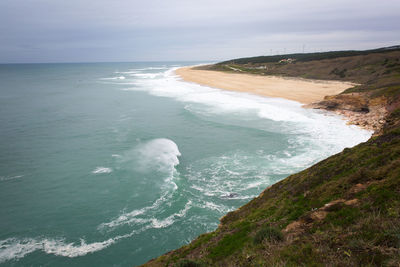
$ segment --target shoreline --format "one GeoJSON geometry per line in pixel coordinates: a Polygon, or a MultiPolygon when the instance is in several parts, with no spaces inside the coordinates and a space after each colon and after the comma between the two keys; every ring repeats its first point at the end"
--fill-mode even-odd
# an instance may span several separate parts
{"type": "Polygon", "coordinates": [[[383,127],[387,113],[386,109],[380,106],[369,106],[369,112],[361,112],[350,106],[348,102],[362,97],[355,93],[345,94],[340,94],[347,89],[357,85],[356,83],[330,80],[325,80],[307,79],[295,77],[265,76],[242,73],[232,73],[210,70],[205,70],[193,69],[197,66],[189,66],[176,69],[175,73],[182,81],[195,83],[205,86],[231,91],[242,92],[267,97],[281,98],[301,103],[303,108],[318,109],[322,109],[343,117],[349,125],[355,125],[359,128],[372,131],[375,136],[383,127]],[[331,108],[332,101],[336,107],[331,108]]]}
{"type": "MultiPolygon", "coordinates": [[[[335,77],[336,73],[329,75],[318,73],[319,69],[347,68],[355,72],[352,80],[361,82],[360,88],[333,95],[325,95],[317,102],[303,106],[304,108],[321,109],[341,115],[344,120],[361,128],[375,131],[372,137],[356,146],[344,150],[321,161],[266,188],[260,195],[241,207],[222,216],[217,230],[202,234],[188,244],[149,261],[142,266],[162,266],[170,264],[185,264],[219,266],[224,266],[232,262],[238,266],[246,266],[258,263],[264,265],[297,265],[323,265],[335,263],[341,265],[354,265],[372,262],[385,253],[385,257],[375,264],[395,264],[397,259],[396,250],[386,243],[373,245],[375,250],[371,250],[370,242],[357,242],[356,246],[350,242],[370,235],[371,231],[370,225],[372,220],[378,222],[375,233],[390,232],[394,216],[373,211],[399,207],[391,204],[395,199],[387,198],[382,202],[381,195],[374,192],[384,192],[389,196],[396,196],[399,186],[399,169],[393,168],[400,159],[393,151],[399,151],[400,109],[399,91],[394,92],[395,86],[387,88],[386,79],[394,79],[386,69],[394,69],[400,63],[394,63],[388,67],[382,63],[382,55],[370,54],[366,55],[324,60],[320,59],[314,63],[300,63],[297,67],[304,73],[309,73],[307,68],[312,64],[314,77],[335,77]],[[373,73],[377,72],[370,83],[371,73],[364,73],[359,70],[360,59],[375,62],[373,73]],[[343,221],[343,214],[354,217],[352,221],[343,221]],[[274,232],[279,238],[273,239],[267,234],[274,232]],[[287,254],[295,256],[288,260],[287,254]],[[309,257],[304,257],[306,250],[309,257]],[[233,250],[231,243],[235,243],[233,250]]],[[[298,72],[291,69],[284,69],[286,74],[295,77],[298,72]]],[[[185,82],[196,82],[184,78],[176,72],[185,82]]],[[[227,89],[219,86],[211,86],[216,88],[227,89]]],[[[215,73],[225,73],[215,69],[215,73]]],[[[206,82],[199,84],[210,86],[206,82]]],[[[382,235],[382,239],[388,238],[382,235]]]]}
{"type": "Polygon", "coordinates": [[[195,65],[176,69],[175,72],[183,81],[196,83],[202,85],[225,90],[249,93],[267,97],[276,97],[299,102],[304,105],[308,105],[317,102],[322,101],[326,96],[339,94],[356,84],[350,82],[334,81],[315,80],[292,77],[264,76],[238,73],[230,73],[208,70],[202,70],[194,69],[195,65]]]}

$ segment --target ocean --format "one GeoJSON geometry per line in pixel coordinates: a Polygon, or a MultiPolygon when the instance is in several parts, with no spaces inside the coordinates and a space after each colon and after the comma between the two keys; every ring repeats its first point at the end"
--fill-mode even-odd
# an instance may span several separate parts
{"type": "Polygon", "coordinates": [[[303,109],[299,103],[277,98],[269,98],[211,88],[181,81],[174,73],[175,68],[199,62],[154,62],[150,63],[36,64],[0,65],[0,266],[135,266],[188,243],[202,233],[216,229],[220,217],[248,202],[270,185],[327,157],[366,140],[371,136],[370,132],[348,125],[340,117],[321,111],[303,109]]]}

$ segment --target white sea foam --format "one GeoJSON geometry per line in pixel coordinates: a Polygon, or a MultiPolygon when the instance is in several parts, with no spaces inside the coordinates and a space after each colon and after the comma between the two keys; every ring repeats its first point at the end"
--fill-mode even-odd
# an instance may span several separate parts
{"type": "Polygon", "coordinates": [[[91,172],[94,174],[98,174],[111,173],[112,171],[112,169],[107,167],[97,167],[91,172]]]}
{"type": "Polygon", "coordinates": [[[0,181],[7,181],[17,179],[19,179],[25,176],[23,175],[15,175],[13,176],[0,176],[0,181]]]}
{"type": "Polygon", "coordinates": [[[222,204],[217,204],[213,202],[205,200],[206,201],[200,200],[198,204],[196,204],[196,206],[201,208],[209,210],[213,210],[219,212],[220,214],[224,214],[232,210],[232,208],[230,208],[222,204]]]}
{"type": "MultiPolygon", "coordinates": [[[[366,140],[371,136],[371,132],[347,125],[341,117],[317,111],[302,108],[300,103],[283,99],[262,97],[250,94],[221,90],[182,81],[173,73],[174,69],[156,73],[147,73],[145,68],[142,73],[133,73],[130,79],[125,84],[134,83],[135,87],[122,89],[128,91],[144,91],[156,96],[172,98],[185,104],[185,109],[190,112],[204,116],[211,120],[218,116],[223,115],[224,123],[245,122],[237,125],[248,126],[247,122],[259,119],[254,127],[261,130],[289,135],[289,147],[283,151],[272,154],[259,149],[254,155],[241,151],[211,158],[201,159],[205,162],[193,163],[206,167],[196,170],[189,169],[185,178],[189,180],[193,194],[199,197],[193,205],[203,208],[220,212],[224,212],[232,207],[217,204],[219,199],[223,199],[224,203],[229,201],[244,200],[255,197],[261,189],[276,181],[276,175],[284,176],[303,169],[324,158],[340,151],[346,147],[351,147],[366,140]],[[226,120],[230,115],[234,119],[230,121],[226,120]]],[[[175,143],[154,140],[139,146],[135,153],[140,156],[140,164],[142,169],[156,169],[173,173],[179,161],[178,157],[180,153],[175,143]],[[159,147],[167,148],[163,152],[159,153],[159,147]]],[[[102,225],[106,228],[113,228],[124,224],[137,223],[147,225],[153,220],[146,215],[159,209],[150,207],[123,214],[111,222],[102,225]]],[[[157,221],[149,225],[168,225],[169,221],[167,216],[161,224],[157,221]]],[[[167,202],[161,201],[159,205],[163,205],[167,202]]]]}
{"type": "Polygon", "coordinates": [[[351,147],[361,142],[368,140],[372,133],[368,131],[352,126],[348,126],[341,117],[331,114],[327,116],[326,113],[302,108],[300,103],[283,99],[263,97],[245,93],[226,91],[190,83],[180,81],[173,72],[176,69],[171,69],[161,73],[157,78],[149,79],[142,79],[136,80],[137,83],[135,88],[126,88],[123,90],[142,90],[157,96],[170,97],[182,102],[195,104],[197,106],[186,105],[187,109],[196,113],[215,115],[218,114],[241,114],[244,116],[236,116],[237,120],[246,119],[246,114],[250,116],[256,116],[262,119],[279,122],[275,124],[268,124],[268,131],[274,131],[286,133],[302,134],[301,138],[305,138],[309,147],[314,145],[319,146],[318,150],[323,157],[336,153],[347,147],[351,147]]]}
{"type": "Polygon", "coordinates": [[[139,72],[136,70],[131,70],[129,71],[120,72],[118,71],[113,73],[118,74],[126,74],[130,75],[131,74],[135,74],[139,72]]]}
{"type": "Polygon", "coordinates": [[[101,78],[101,80],[124,80],[127,78],[124,76],[120,76],[116,77],[111,77],[105,78],[101,78]]]}
{"type": "Polygon", "coordinates": [[[170,68],[166,66],[161,66],[163,67],[154,67],[138,68],[133,70],[137,70],[142,71],[153,70],[164,70],[170,68]]]}
{"type": "MultiPolygon", "coordinates": [[[[153,228],[165,228],[186,217],[192,206],[215,211],[223,214],[233,209],[230,201],[246,200],[257,195],[260,188],[264,188],[274,182],[270,176],[278,174],[285,175],[305,168],[317,161],[368,139],[372,133],[346,124],[340,117],[303,109],[299,103],[282,99],[261,97],[249,94],[231,92],[180,81],[170,70],[163,72],[164,67],[151,67],[140,69],[131,69],[125,72],[116,72],[116,77],[103,78],[104,82],[136,87],[121,89],[146,91],[153,95],[173,98],[186,104],[187,110],[213,117],[220,114],[234,114],[236,120],[245,120],[250,117],[259,118],[273,127],[266,130],[294,134],[289,140],[289,149],[271,155],[261,150],[252,155],[242,151],[228,152],[224,155],[203,159],[196,163],[206,167],[196,170],[189,169],[186,178],[191,185],[190,190],[196,197],[186,203],[184,207],[172,206],[176,209],[165,215],[165,205],[175,205],[174,194],[177,187],[173,180],[179,160],[180,153],[177,145],[170,139],[155,139],[140,144],[126,155],[112,155],[120,160],[133,155],[143,172],[155,170],[165,173],[164,182],[169,185],[157,199],[148,206],[130,211],[124,211],[114,219],[99,225],[98,230],[112,231],[124,225],[134,225],[137,230],[98,242],[89,242],[82,239],[80,242],[68,242],[64,239],[48,238],[29,238],[23,239],[11,238],[0,241],[0,263],[13,259],[19,259],[30,253],[37,251],[64,257],[77,257],[105,249],[119,240],[153,228]],[[155,74],[156,69],[161,71],[155,74]]],[[[98,167],[91,172],[95,174],[110,173],[113,169],[106,167],[98,167]]],[[[20,178],[20,176],[0,177],[1,181],[20,178]]]]}
{"type": "Polygon", "coordinates": [[[182,155],[179,150],[177,145],[172,140],[164,138],[159,138],[144,143],[137,146],[134,151],[137,155],[140,170],[143,171],[152,170],[156,169],[160,171],[172,174],[175,170],[175,166],[179,165],[179,159],[178,157],[182,155]]]}
{"type": "Polygon", "coordinates": [[[174,180],[174,176],[177,172],[175,168],[179,163],[179,158],[181,154],[176,143],[169,139],[163,138],[157,138],[140,144],[120,157],[124,165],[138,164],[134,166],[135,171],[143,172],[144,173],[157,171],[165,174],[164,179],[163,191],[162,195],[149,206],[127,212],[124,211],[120,216],[109,222],[100,224],[98,227],[99,230],[108,229],[112,229],[120,226],[134,223],[139,224],[150,223],[156,226],[166,224],[167,226],[173,217],[166,218],[165,224],[164,222],[154,218],[154,215],[162,205],[169,202],[173,196],[172,193],[178,188],[174,180]],[[152,214],[149,219],[148,214],[152,214]],[[137,216],[145,216],[144,218],[137,216]]]}
{"type": "Polygon", "coordinates": [[[161,219],[152,218],[151,221],[151,227],[154,228],[163,228],[167,227],[171,225],[175,222],[177,218],[181,218],[185,216],[188,211],[192,206],[192,201],[188,201],[183,209],[178,212],[171,215],[166,218],[159,220],[161,219]]]}
{"type": "Polygon", "coordinates": [[[98,227],[98,230],[111,229],[111,230],[124,225],[128,225],[132,224],[139,225],[145,225],[146,229],[153,228],[164,228],[169,226],[176,222],[177,219],[184,217],[192,206],[192,201],[189,200],[185,205],[183,209],[164,218],[157,218],[154,216],[159,216],[157,211],[161,204],[166,204],[167,194],[166,194],[160,198],[156,201],[150,206],[142,208],[143,209],[134,210],[128,213],[124,213],[115,219],[109,222],[100,224],[98,227]]]}
{"type": "MultiPolygon", "coordinates": [[[[153,95],[174,98],[179,101],[203,105],[197,107],[196,111],[202,110],[207,113],[213,114],[228,113],[244,113],[253,114],[263,119],[282,122],[291,122],[299,124],[319,124],[326,116],[317,113],[313,111],[301,108],[301,104],[297,102],[278,98],[272,98],[262,97],[250,94],[222,90],[180,81],[173,73],[174,69],[171,69],[162,73],[149,73],[139,74],[153,79],[143,79],[135,80],[137,86],[133,88],[125,88],[122,90],[127,90],[138,91],[136,90],[146,91],[153,95]]],[[[335,117],[336,123],[342,119],[335,117]]],[[[321,125],[320,129],[326,125],[321,125]]],[[[363,130],[358,129],[359,132],[363,130]]]]}
{"type": "Polygon", "coordinates": [[[264,188],[265,184],[265,181],[259,180],[261,181],[257,181],[251,182],[245,185],[245,189],[248,189],[259,188],[263,186],[264,188]]]}
{"type": "Polygon", "coordinates": [[[119,237],[110,239],[102,242],[86,243],[86,241],[82,239],[80,244],[71,243],[67,243],[61,239],[35,239],[31,238],[21,239],[11,238],[4,240],[0,241],[0,263],[13,259],[18,259],[22,258],[26,255],[38,250],[40,250],[48,254],[67,257],[76,257],[81,256],[101,250],[109,246],[124,236],[119,237]]]}
{"type": "MultiPolygon", "coordinates": [[[[119,227],[119,226],[138,222],[136,217],[145,213],[148,211],[158,209],[160,206],[171,198],[171,195],[169,191],[165,191],[156,201],[154,201],[152,205],[148,206],[128,212],[128,213],[124,212],[119,216],[115,219],[109,222],[100,224],[97,229],[100,230],[107,228],[114,228],[119,227]]],[[[148,220],[144,221],[148,223],[148,220]]]]}
{"type": "Polygon", "coordinates": [[[13,260],[22,258],[26,255],[36,251],[41,251],[47,254],[72,258],[82,256],[102,250],[108,247],[122,239],[128,238],[147,230],[152,227],[148,225],[123,235],[119,235],[104,241],[88,243],[84,239],[80,239],[80,242],[67,242],[62,238],[57,239],[51,238],[25,238],[21,239],[15,238],[9,238],[5,240],[0,240],[0,263],[10,260],[13,260]]]}
{"type": "MultiPolygon", "coordinates": [[[[186,177],[191,185],[192,192],[199,198],[209,202],[212,199],[223,199],[223,202],[217,200],[215,203],[224,203],[227,201],[244,200],[254,198],[264,188],[277,181],[270,178],[279,175],[288,175],[294,172],[299,171],[309,166],[316,161],[323,155],[316,150],[311,150],[291,157],[289,152],[277,152],[274,154],[266,154],[260,151],[256,154],[250,154],[244,151],[239,151],[216,157],[205,158],[193,163],[193,165],[198,166],[196,170],[193,168],[188,168],[188,173],[186,177]]],[[[208,206],[203,204],[199,204],[201,207],[215,210],[212,206],[208,206]]]]}
{"type": "Polygon", "coordinates": [[[136,74],[132,74],[132,76],[143,78],[149,79],[153,79],[161,75],[158,73],[134,73],[136,74]]]}

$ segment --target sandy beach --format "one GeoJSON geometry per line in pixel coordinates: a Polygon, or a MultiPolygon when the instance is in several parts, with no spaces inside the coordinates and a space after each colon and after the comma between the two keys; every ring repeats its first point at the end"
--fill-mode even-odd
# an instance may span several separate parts
{"type": "Polygon", "coordinates": [[[257,75],[229,73],[216,71],[202,70],[193,69],[193,67],[184,67],[176,70],[176,74],[184,80],[188,82],[192,82],[207,86],[228,90],[244,92],[271,97],[278,97],[296,101],[304,104],[308,104],[322,100],[325,96],[338,94],[355,85],[349,82],[313,80],[297,78],[286,78],[274,76],[261,76],[257,75]]]}

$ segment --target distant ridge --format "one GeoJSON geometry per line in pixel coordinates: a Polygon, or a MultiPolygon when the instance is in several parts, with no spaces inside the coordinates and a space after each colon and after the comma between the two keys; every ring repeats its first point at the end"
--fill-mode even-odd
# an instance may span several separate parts
{"type": "Polygon", "coordinates": [[[362,55],[366,55],[374,53],[390,52],[393,51],[400,50],[400,45],[393,46],[374,49],[366,50],[356,50],[334,51],[325,52],[307,53],[299,53],[280,55],[266,56],[262,56],[250,57],[234,59],[218,63],[216,64],[247,64],[268,63],[275,62],[279,61],[283,59],[291,58],[301,62],[316,60],[330,59],[342,57],[346,57],[362,55]]]}

